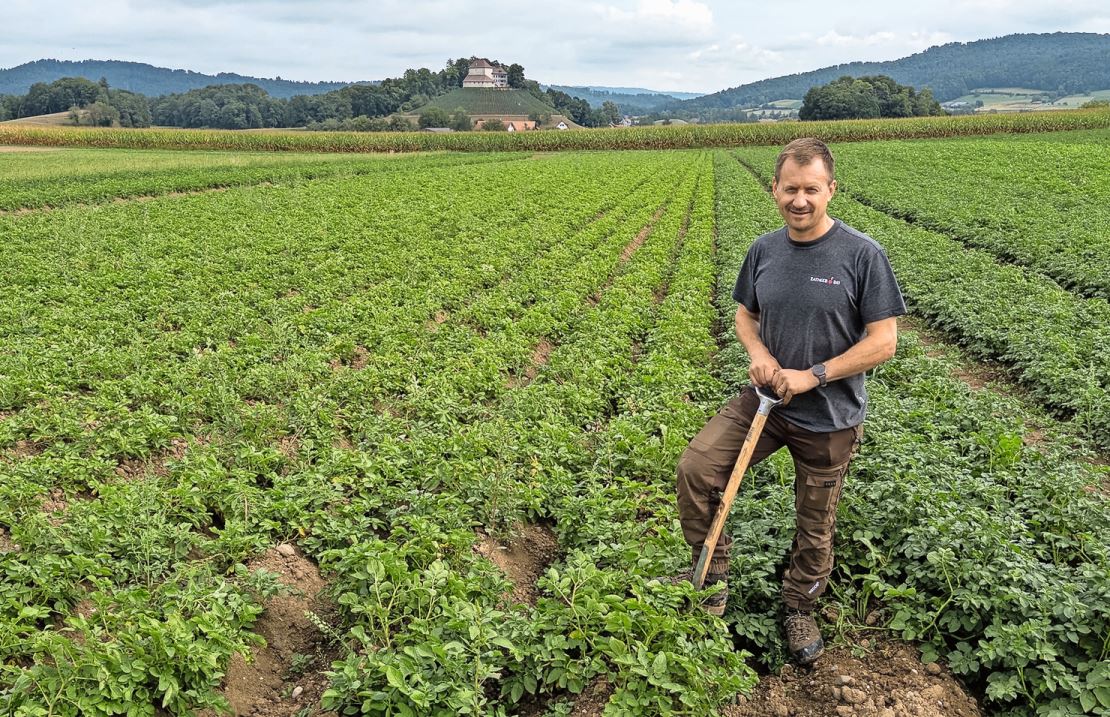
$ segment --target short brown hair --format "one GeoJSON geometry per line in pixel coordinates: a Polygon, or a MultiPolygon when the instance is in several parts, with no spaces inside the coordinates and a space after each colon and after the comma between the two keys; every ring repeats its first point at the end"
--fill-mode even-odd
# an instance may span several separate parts
{"type": "Polygon", "coordinates": [[[809,137],[796,139],[785,146],[778,156],[775,167],[774,180],[779,182],[781,169],[787,159],[793,159],[798,165],[803,166],[807,165],[815,159],[819,158],[826,168],[830,183],[835,179],[835,173],[834,160],[826,144],[819,139],[809,137]]]}

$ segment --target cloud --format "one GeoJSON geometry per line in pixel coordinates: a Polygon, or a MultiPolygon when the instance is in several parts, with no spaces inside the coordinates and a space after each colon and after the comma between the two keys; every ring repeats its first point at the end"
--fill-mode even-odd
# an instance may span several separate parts
{"type": "Polygon", "coordinates": [[[92,4],[75,0],[4,0],[5,42],[0,48],[0,66],[11,66],[48,56],[63,59],[123,59],[211,73],[227,72],[302,80],[362,80],[396,76],[409,67],[440,68],[448,57],[477,55],[524,64],[529,77],[550,83],[638,86],[660,89],[713,91],[747,82],[847,62],[897,59],[939,43],[993,37],[1015,32],[1110,31],[1110,3],[1101,0],[945,0],[894,7],[883,0],[846,0],[840,4],[811,2],[787,12],[773,4],[714,0],[568,0],[558,3],[519,3],[510,8],[463,0],[107,0],[92,4]]]}
{"type": "Polygon", "coordinates": [[[588,29],[594,40],[610,46],[635,46],[678,47],[689,46],[710,36],[714,29],[713,11],[705,3],[694,0],[639,0],[633,7],[627,8],[610,5],[594,5],[591,9],[594,16],[593,21],[583,27],[588,29]]]}

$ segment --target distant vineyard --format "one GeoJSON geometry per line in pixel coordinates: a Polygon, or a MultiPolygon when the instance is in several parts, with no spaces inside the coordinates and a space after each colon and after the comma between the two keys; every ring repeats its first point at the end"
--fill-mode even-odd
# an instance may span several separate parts
{"type": "Polygon", "coordinates": [[[353,133],[251,132],[212,130],[41,128],[16,125],[0,125],[0,144],[101,147],[144,149],[218,149],[259,151],[363,152],[464,151],[539,151],[627,149],[669,149],[780,145],[802,136],[815,136],[832,143],[890,139],[932,138],[1087,129],[1110,127],[1110,111],[1086,111],[827,122],[667,126],[565,131],[496,132],[439,134],[414,132],[394,133],[353,133]]]}

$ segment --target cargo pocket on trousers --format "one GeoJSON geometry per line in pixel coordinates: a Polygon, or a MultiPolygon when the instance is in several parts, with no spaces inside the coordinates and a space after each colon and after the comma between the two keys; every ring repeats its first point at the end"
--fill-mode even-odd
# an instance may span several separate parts
{"type": "Polygon", "coordinates": [[[847,465],[841,465],[828,468],[811,468],[807,471],[801,502],[802,506],[815,517],[834,515],[840,496],[847,465]]]}

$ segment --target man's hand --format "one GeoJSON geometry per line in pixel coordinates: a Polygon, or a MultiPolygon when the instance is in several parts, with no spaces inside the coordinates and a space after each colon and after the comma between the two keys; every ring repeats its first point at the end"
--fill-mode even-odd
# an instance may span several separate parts
{"type": "Polygon", "coordinates": [[[786,369],[779,369],[774,375],[770,383],[771,387],[783,401],[783,406],[788,405],[794,396],[807,392],[817,387],[821,381],[810,371],[806,371],[786,369]]]}
{"type": "Polygon", "coordinates": [[[765,352],[752,358],[749,370],[749,378],[755,386],[769,386],[777,372],[781,371],[781,367],[777,360],[768,353],[765,352]]]}

